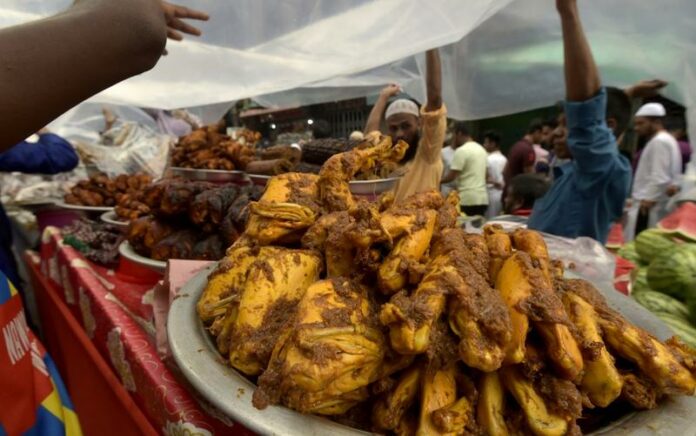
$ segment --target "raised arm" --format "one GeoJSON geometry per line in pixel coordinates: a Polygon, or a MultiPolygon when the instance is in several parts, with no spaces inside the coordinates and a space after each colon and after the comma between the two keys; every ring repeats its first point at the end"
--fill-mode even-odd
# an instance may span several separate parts
{"type": "Polygon", "coordinates": [[[440,55],[438,49],[434,49],[426,51],[426,78],[427,102],[425,110],[430,112],[438,110],[442,105],[442,79],[440,55]]]}
{"type": "Polygon", "coordinates": [[[82,0],[66,11],[55,16],[26,24],[0,30],[0,58],[3,64],[0,70],[0,117],[5,127],[0,130],[0,151],[9,148],[68,109],[100,91],[131,76],[147,71],[155,65],[163,50],[167,30],[161,3],[156,0],[82,0]]]}
{"type": "Polygon", "coordinates": [[[601,86],[601,79],[581,23],[576,0],[556,0],[557,6],[561,21],[564,45],[564,56],[566,91],[567,101],[585,101],[596,95],[601,86]]]}
{"type": "Polygon", "coordinates": [[[378,98],[370,113],[364,129],[364,133],[367,134],[374,131],[379,131],[383,116],[390,98],[400,93],[402,88],[395,84],[390,84],[381,90],[378,98]]]}

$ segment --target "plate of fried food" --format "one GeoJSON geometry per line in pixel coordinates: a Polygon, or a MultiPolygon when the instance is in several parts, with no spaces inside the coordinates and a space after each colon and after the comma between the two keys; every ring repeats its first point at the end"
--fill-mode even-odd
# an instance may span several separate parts
{"type": "Polygon", "coordinates": [[[386,138],[374,146],[335,156],[327,161],[318,175],[290,173],[271,178],[262,197],[250,206],[246,228],[218,265],[187,282],[169,311],[168,341],[180,370],[202,396],[238,422],[260,434],[309,435],[376,433],[434,435],[487,434],[565,435],[570,434],[694,434],[693,416],[696,411],[696,352],[678,340],[662,322],[627,297],[565,273],[562,262],[552,259],[540,233],[525,229],[506,230],[490,225],[479,235],[457,227],[458,195],[443,196],[438,192],[419,193],[398,204],[355,200],[347,184],[356,170],[377,158],[401,160],[405,147],[386,138]]]}
{"type": "Polygon", "coordinates": [[[121,196],[131,194],[140,190],[151,183],[152,179],[149,175],[144,174],[128,175],[123,174],[113,178],[103,173],[95,173],[86,180],[82,180],[72,187],[69,193],[65,195],[63,200],[56,203],[57,206],[64,209],[87,212],[104,212],[111,211],[118,202],[121,196]]]}
{"type": "Polygon", "coordinates": [[[110,210],[104,213],[99,217],[104,223],[112,225],[123,229],[129,227],[129,221],[123,220],[118,216],[114,210],[110,210]]]}

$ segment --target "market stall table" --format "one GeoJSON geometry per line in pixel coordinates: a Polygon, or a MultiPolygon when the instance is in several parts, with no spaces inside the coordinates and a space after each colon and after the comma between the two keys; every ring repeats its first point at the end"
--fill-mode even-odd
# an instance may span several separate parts
{"type": "Polygon", "coordinates": [[[252,433],[240,425],[235,424],[212,408],[198,401],[160,357],[155,346],[155,327],[153,307],[155,289],[159,277],[142,273],[136,276],[124,274],[122,267],[115,271],[91,263],[71,247],[63,244],[59,229],[49,228],[43,234],[40,255],[30,253],[27,257],[31,277],[40,299],[40,311],[44,324],[48,327],[45,338],[47,348],[66,377],[66,383],[74,398],[78,415],[107,433],[101,431],[89,434],[134,434],[127,431],[119,432],[115,430],[131,424],[141,429],[141,433],[184,434],[208,435],[213,434],[247,435],[252,433]],[[96,389],[117,379],[119,387],[96,389]],[[65,329],[78,339],[71,345],[65,329]],[[141,416],[146,416],[150,426],[145,425],[141,416]],[[110,401],[101,401],[102,397],[109,397],[110,401]],[[79,373],[74,368],[86,368],[79,373]],[[120,407],[110,406],[119,401],[120,407]],[[108,365],[115,372],[109,374],[108,365]],[[132,397],[133,405],[127,404],[132,397]]]}

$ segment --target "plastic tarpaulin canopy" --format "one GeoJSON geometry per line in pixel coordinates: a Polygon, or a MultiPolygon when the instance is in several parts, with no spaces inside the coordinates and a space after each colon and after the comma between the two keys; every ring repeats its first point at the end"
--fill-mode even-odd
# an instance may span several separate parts
{"type": "MultiPolygon", "coordinates": [[[[400,82],[413,97],[423,100],[424,50],[442,45],[444,98],[452,118],[473,119],[506,114],[550,104],[564,97],[560,25],[553,0],[431,0],[427,1],[395,0],[249,0],[224,1],[182,0],[182,4],[209,12],[211,21],[200,24],[205,36],[168,44],[169,56],[163,58],[154,70],[113,87],[93,99],[97,101],[167,109],[206,105],[254,97],[265,104],[280,106],[313,103],[365,95],[390,82],[400,82]]],[[[690,106],[696,103],[685,94],[696,86],[693,73],[696,69],[696,3],[692,0],[664,0],[658,3],[627,0],[579,0],[583,20],[606,84],[624,86],[641,79],[658,77],[672,82],[665,94],[690,106]]],[[[3,0],[0,10],[0,27],[48,15],[69,6],[70,0],[3,0]]],[[[692,126],[696,126],[692,110],[692,126]]]]}

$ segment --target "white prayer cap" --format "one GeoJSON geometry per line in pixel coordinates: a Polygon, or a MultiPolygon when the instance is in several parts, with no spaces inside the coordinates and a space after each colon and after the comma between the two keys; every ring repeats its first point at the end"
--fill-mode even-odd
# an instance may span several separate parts
{"type": "Polygon", "coordinates": [[[666,116],[666,111],[664,107],[661,103],[647,103],[641,107],[638,111],[635,116],[638,117],[662,117],[666,116]]]}
{"type": "Polygon", "coordinates": [[[385,115],[385,119],[387,119],[393,115],[398,114],[410,114],[419,117],[419,110],[417,105],[413,101],[406,99],[398,99],[393,102],[388,107],[385,115]]]}

